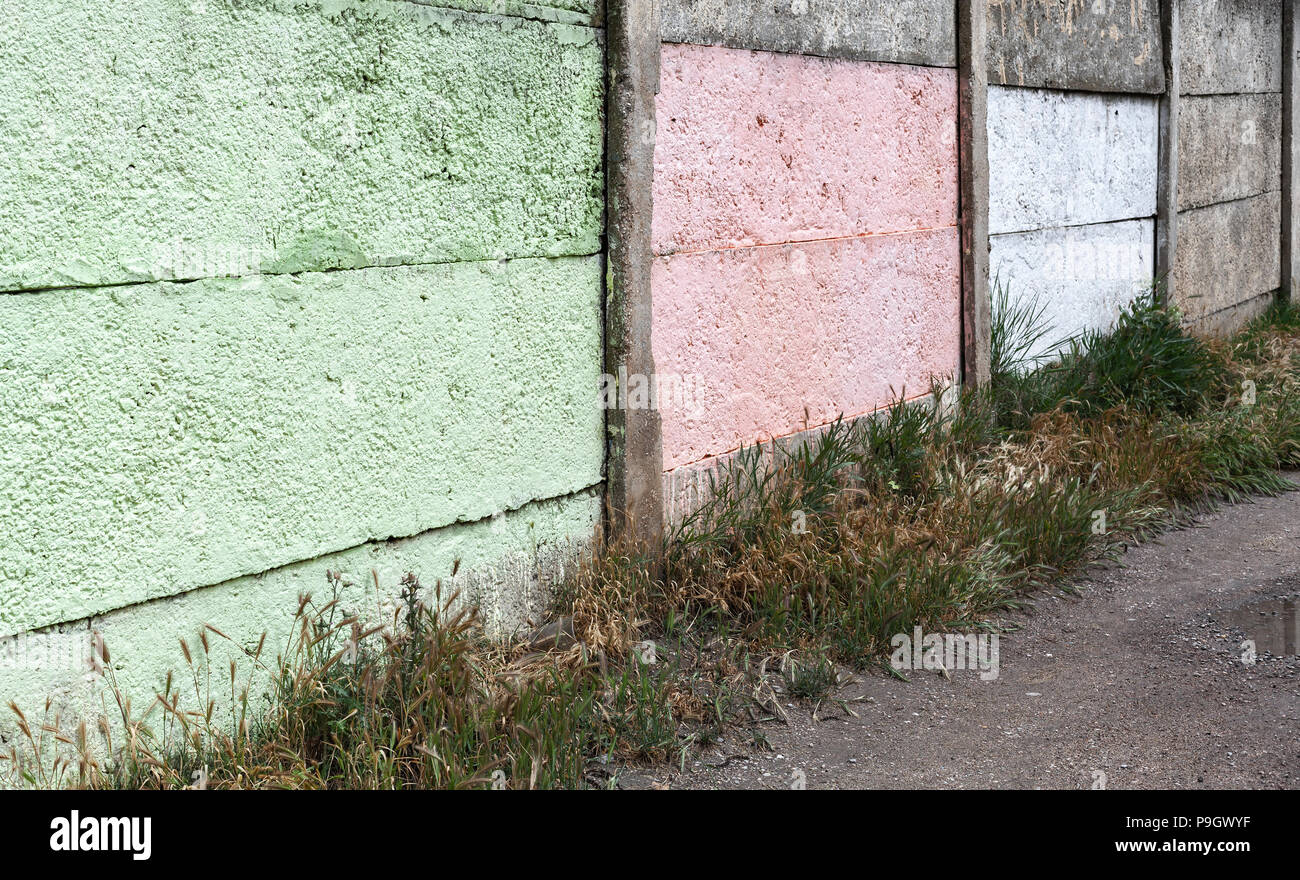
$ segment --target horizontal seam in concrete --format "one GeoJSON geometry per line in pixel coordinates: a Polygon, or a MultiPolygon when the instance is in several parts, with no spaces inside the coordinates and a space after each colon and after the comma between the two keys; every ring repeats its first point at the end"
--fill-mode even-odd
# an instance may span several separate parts
{"type": "Polygon", "coordinates": [[[680,469],[690,467],[733,454],[741,449],[784,439],[824,428],[838,421],[851,422],[886,410],[898,403],[912,403],[932,396],[930,391],[908,398],[903,398],[899,401],[874,407],[870,410],[847,416],[842,414],[836,419],[814,425],[809,425],[786,434],[773,436],[747,444],[743,444],[717,453],[712,453],[690,461],[682,463],[663,473],[668,474],[680,469]]]}
{"type": "Polygon", "coordinates": [[[1154,220],[1157,214],[1142,215],[1085,223],[1064,224],[1013,230],[1005,232],[990,232],[990,238],[1015,235],[1020,235],[1060,230],[1085,228],[1096,226],[1103,226],[1148,220],[1154,220]]]}
{"type": "Polygon", "coordinates": [[[1264,190],[1260,192],[1215,202],[1211,202],[1178,209],[1178,214],[1185,214],[1225,205],[1248,201],[1275,193],[1281,193],[1280,188],[1264,190]]]}
{"type": "Polygon", "coordinates": [[[496,516],[521,510],[532,505],[571,498],[597,490],[602,481],[558,495],[529,500],[515,507],[509,508],[472,520],[459,520],[406,535],[396,535],[385,538],[372,538],[348,547],[323,551],[311,557],[287,562],[258,571],[239,574],[214,583],[195,586],[173,593],[99,611],[77,618],[70,618],[41,624],[28,631],[35,632],[61,626],[71,626],[132,608],[143,607],[188,595],[203,590],[215,589],[245,578],[259,578],[276,571],[296,565],[309,564],[327,557],[360,549],[370,545],[417,539],[459,525],[470,525],[488,520],[496,516]]]}
{"type": "Polygon", "coordinates": [[[557,255],[516,256],[505,258],[487,258],[468,260],[440,260],[406,263],[382,264],[370,264],[352,267],[336,267],[298,270],[294,271],[273,271],[236,275],[217,275],[172,279],[128,280],[95,284],[68,285],[5,289],[0,291],[0,296],[10,296],[79,290],[89,291],[161,284],[188,285],[211,281],[233,281],[253,279],[263,277],[274,277],[390,269],[415,268],[445,265],[470,265],[480,263],[507,263],[517,260],[549,260],[584,259],[600,255],[602,251],[557,255]]]}
{"type": "Polygon", "coordinates": [[[853,58],[840,55],[828,55],[809,52],[797,52],[747,47],[741,48],[721,43],[681,42],[664,40],[662,45],[677,45],[724,49],[776,55],[821,58],[853,64],[875,64],[943,70],[955,70],[957,65],[930,64],[890,60],[853,58]]]}
{"type": "Polygon", "coordinates": [[[1262,91],[1215,92],[1201,93],[1203,92],[1181,92],[1179,96],[1185,98],[1190,97],[1243,97],[1267,95],[1282,95],[1281,90],[1264,90],[1262,91]]]}
{"type": "Polygon", "coordinates": [[[549,24],[558,24],[595,29],[599,29],[602,25],[599,11],[593,14],[584,13],[532,3],[519,3],[522,8],[552,10],[556,15],[550,16],[540,13],[534,15],[456,8],[422,0],[390,0],[396,3],[427,8],[445,12],[480,18],[493,19],[511,18],[549,24]]]}
{"type": "Polygon", "coordinates": [[[1222,307],[1211,312],[1207,312],[1185,322],[1189,324],[1194,324],[1208,320],[1222,313],[1238,309],[1266,297],[1274,297],[1277,293],[1279,289],[1274,287],[1274,289],[1265,291],[1252,295],[1246,299],[1222,307]]]}
{"type": "Polygon", "coordinates": [[[1054,92],[1065,94],[1084,94],[1106,96],[1137,98],[1147,98],[1158,101],[1164,92],[1147,92],[1104,90],[1031,85],[1024,85],[1009,83],[998,83],[990,81],[989,87],[1034,91],[1054,92]]]}
{"type": "Polygon", "coordinates": [[[779,242],[724,246],[690,250],[673,251],[653,254],[657,258],[667,258],[677,256],[686,256],[742,250],[783,247],[793,245],[845,241],[881,237],[901,236],[932,231],[957,228],[957,223],[935,227],[920,227],[912,229],[883,232],[871,232],[852,235],[805,239],[795,239],[779,242]]]}

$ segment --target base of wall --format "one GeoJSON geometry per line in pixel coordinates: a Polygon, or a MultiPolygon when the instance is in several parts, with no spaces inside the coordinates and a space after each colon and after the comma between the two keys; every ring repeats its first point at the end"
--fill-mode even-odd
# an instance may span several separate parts
{"type": "MultiPolygon", "coordinates": [[[[668,530],[678,525],[709,498],[717,481],[725,476],[729,469],[739,464],[738,459],[743,455],[760,455],[764,466],[769,465],[776,450],[787,452],[795,450],[805,443],[814,443],[826,433],[831,425],[822,425],[673,468],[663,474],[664,521],[668,530]]],[[[938,403],[946,412],[956,405],[958,385],[949,383],[939,391],[938,403]]],[[[885,407],[865,415],[844,419],[844,423],[851,428],[866,420],[879,418],[889,410],[885,407]]],[[[928,393],[903,402],[908,406],[935,406],[935,393],[928,393]]]]}
{"type": "MultiPolygon", "coordinates": [[[[222,712],[230,694],[229,663],[236,662],[238,694],[254,667],[247,654],[267,634],[261,662],[271,669],[288,644],[300,595],[311,594],[319,605],[332,598],[326,572],[343,572],[344,584],[339,607],[371,621],[390,619],[399,605],[399,583],[406,573],[418,575],[430,604],[440,580],[444,599],[458,593],[462,604],[479,606],[488,634],[505,635],[538,621],[554,592],[595,536],[600,516],[601,486],[563,497],[533,502],[520,508],[469,523],[459,523],[407,538],[378,542],[104,614],[0,640],[0,706],[14,700],[30,719],[41,717],[47,698],[64,719],[84,719],[94,732],[100,716],[119,722],[106,678],[91,668],[93,638],[102,638],[116,680],[137,714],[147,710],[171,670],[183,695],[193,695],[193,684],[178,640],[185,639],[196,664],[210,668],[212,697],[222,712]],[[209,624],[230,638],[208,631],[206,656],[199,636],[209,624]],[[456,578],[449,577],[456,559],[461,561],[456,578]]],[[[14,731],[12,714],[0,718],[0,751],[5,749],[14,731]]],[[[267,672],[252,674],[252,694],[268,686],[267,672]]]]}

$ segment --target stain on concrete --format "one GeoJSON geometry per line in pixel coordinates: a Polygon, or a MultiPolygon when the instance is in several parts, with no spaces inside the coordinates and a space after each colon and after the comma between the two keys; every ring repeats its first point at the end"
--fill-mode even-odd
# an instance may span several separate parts
{"type": "Polygon", "coordinates": [[[1158,0],[988,0],[988,72],[990,84],[1090,91],[1160,94],[1165,88],[1158,0]]]}
{"type": "Polygon", "coordinates": [[[716,45],[745,49],[955,68],[955,5],[949,0],[892,0],[886,4],[875,0],[782,0],[758,3],[747,0],[663,0],[661,37],[665,42],[716,45]]]}

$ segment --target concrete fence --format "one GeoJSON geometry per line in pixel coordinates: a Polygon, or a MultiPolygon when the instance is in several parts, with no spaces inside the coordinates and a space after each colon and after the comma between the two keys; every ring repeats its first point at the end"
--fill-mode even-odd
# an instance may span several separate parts
{"type": "Polygon", "coordinates": [[[442,3],[258,0],[18,0],[0,21],[2,119],[0,125],[0,403],[5,433],[0,471],[0,637],[13,637],[0,655],[0,694],[38,707],[50,689],[69,702],[91,700],[96,683],[84,665],[51,664],[43,643],[103,635],[124,684],[147,695],[205,621],[247,645],[266,629],[279,647],[300,592],[326,593],[325,571],[344,570],[356,585],[345,601],[358,610],[394,596],[403,571],[417,572],[431,585],[461,559],[457,583],[500,629],[518,625],[545,602],[544,584],[598,524],[604,452],[602,411],[594,403],[602,364],[603,46],[594,6],[585,0],[540,4],[442,3]]]}
{"type": "Polygon", "coordinates": [[[1007,286],[1011,305],[1038,306],[1051,330],[1036,353],[1042,353],[1066,335],[1110,326],[1122,306],[1153,282],[1160,94],[1165,89],[1158,10],[1152,2],[1047,3],[1004,0],[989,3],[989,190],[990,265],[996,281],[1007,286]]]}
{"type": "Polygon", "coordinates": [[[78,659],[98,632],[109,645],[120,681],[147,693],[180,658],[175,642],[210,622],[240,644],[284,637],[299,592],[323,593],[327,570],[346,573],[345,603],[381,608],[408,570],[480,604],[497,632],[525,626],[603,523],[653,540],[706,471],[742,445],[814,431],[944,383],[987,379],[991,274],[1044,304],[1061,333],[1107,325],[1133,293],[1160,277],[1191,325],[1216,331],[1238,325],[1294,285],[1293,0],[779,0],[609,0],[438,0],[17,0],[0,24],[2,118],[0,127],[0,391],[5,433],[0,485],[0,695],[37,706],[50,691],[71,710],[93,706],[101,680],[78,659]]]}
{"type": "Polygon", "coordinates": [[[1177,71],[1167,97],[1177,126],[1176,197],[1176,249],[1169,274],[1171,295],[1189,320],[1208,330],[1230,329],[1262,311],[1281,284],[1282,144],[1282,24],[1284,0],[1228,0],[1212,3],[1183,1],[1172,7],[1172,41],[1177,71]]]}
{"type": "Polygon", "coordinates": [[[666,0],[663,10],[653,189],[653,359],[660,374],[701,377],[699,395],[661,407],[665,499],[670,517],[694,497],[703,471],[743,444],[821,427],[836,419],[867,414],[898,396],[928,393],[932,376],[951,381],[960,369],[961,335],[955,5],[947,1],[887,5],[873,2],[813,3],[800,15],[755,11],[750,2],[666,0]]]}

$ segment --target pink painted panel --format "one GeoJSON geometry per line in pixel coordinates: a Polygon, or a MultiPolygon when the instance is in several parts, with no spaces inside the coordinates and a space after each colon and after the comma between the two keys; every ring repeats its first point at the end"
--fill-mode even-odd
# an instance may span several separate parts
{"type": "Polygon", "coordinates": [[[823,425],[841,414],[856,417],[890,401],[897,391],[911,397],[928,391],[930,374],[947,378],[957,371],[960,351],[959,237],[956,228],[659,257],[653,263],[653,347],[658,377],[682,377],[680,395],[660,395],[665,470],[772,436],[785,436],[806,427],[823,425]]]}
{"type": "Polygon", "coordinates": [[[653,244],[656,254],[919,229],[953,225],[957,217],[956,79],[954,70],[859,62],[704,46],[666,44],[662,46],[655,157],[653,244]]]}

